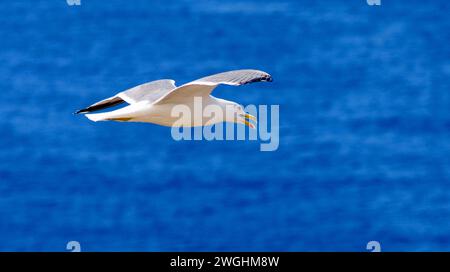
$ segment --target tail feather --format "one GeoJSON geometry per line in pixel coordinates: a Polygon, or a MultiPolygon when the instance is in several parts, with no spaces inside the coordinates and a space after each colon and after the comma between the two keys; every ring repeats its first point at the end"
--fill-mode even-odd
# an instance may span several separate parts
{"type": "Polygon", "coordinates": [[[107,113],[99,113],[95,114],[85,114],[86,117],[90,120],[95,122],[100,121],[119,121],[124,122],[132,120],[134,118],[128,117],[111,117],[111,115],[107,113]]]}
{"type": "Polygon", "coordinates": [[[95,122],[100,121],[105,121],[107,120],[107,116],[106,118],[105,114],[99,113],[95,113],[97,114],[85,114],[85,118],[86,117],[90,120],[95,122]]]}

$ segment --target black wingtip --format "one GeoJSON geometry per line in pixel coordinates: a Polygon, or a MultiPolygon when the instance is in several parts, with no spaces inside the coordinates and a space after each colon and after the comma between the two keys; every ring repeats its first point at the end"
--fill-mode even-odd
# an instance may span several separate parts
{"type": "Polygon", "coordinates": [[[271,75],[267,74],[265,75],[264,75],[260,77],[254,78],[250,80],[244,82],[240,82],[240,84],[246,84],[258,82],[271,82],[273,81],[273,77],[272,79],[271,75]]]}
{"type": "Polygon", "coordinates": [[[261,81],[269,82],[273,82],[273,79],[271,75],[267,74],[261,78],[261,81]]]}

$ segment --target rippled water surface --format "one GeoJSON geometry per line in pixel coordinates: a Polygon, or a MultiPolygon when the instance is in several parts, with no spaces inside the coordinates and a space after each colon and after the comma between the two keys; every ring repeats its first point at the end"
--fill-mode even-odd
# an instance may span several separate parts
{"type": "Polygon", "coordinates": [[[248,0],[226,1],[157,1],[81,0],[81,6],[71,7],[64,1],[2,1],[0,11],[0,251],[64,251],[68,240],[80,241],[83,251],[203,251],[208,250],[223,251],[364,251],[368,240],[378,240],[385,251],[450,250],[450,46],[450,4],[446,1],[383,1],[380,7],[367,6],[366,1],[264,1],[248,0]],[[168,128],[148,124],[94,123],[72,114],[75,110],[135,85],[160,78],[173,78],[180,84],[213,73],[240,68],[257,68],[273,74],[274,82],[247,85],[243,87],[220,87],[213,94],[245,104],[280,104],[280,146],[276,152],[260,152],[258,141],[173,141],[168,128]]]}

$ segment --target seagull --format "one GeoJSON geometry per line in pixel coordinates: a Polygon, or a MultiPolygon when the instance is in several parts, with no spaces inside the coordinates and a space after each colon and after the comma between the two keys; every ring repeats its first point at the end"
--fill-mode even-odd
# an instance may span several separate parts
{"type": "Polygon", "coordinates": [[[272,82],[272,77],[267,73],[262,71],[250,69],[244,69],[219,73],[198,79],[177,87],[175,85],[175,81],[170,79],[162,79],[145,83],[119,93],[109,98],[100,101],[86,108],[77,111],[76,114],[86,114],[85,116],[92,121],[146,122],[170,127],[175,126],[189,127],[210,125],[223,122],[241,123],[252,128],[256,128],[247,120],[252,120],[256,122],[256,118],[243,110],[242,106],[235,102],[217,98],[211,95],[212,91],[220,84],[236,86],[257,82],[272,82]],[[205,117],[202,112],[199,112],[194,109],[196,99],[200,99],[204,108],[209,105],[213,105],[221,109],[225,114],[216,114],[210,118],[205,117]],[[180,123],[179,117],[172,115],[173,109],[178,105],[183,105],[189,108],[191,116],[180,123]],[[122,104],[127,102],[129,105],[113,111],[98,113],[90,113],[93,112],[122,104]]]}

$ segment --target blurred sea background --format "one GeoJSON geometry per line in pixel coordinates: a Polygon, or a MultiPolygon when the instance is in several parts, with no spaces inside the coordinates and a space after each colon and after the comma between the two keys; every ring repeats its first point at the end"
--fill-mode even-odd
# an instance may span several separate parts
{"type": "Polygon", "coordinates": [[[0,5],[0,251],[64,251],[68,240],[80,241],[82,251],[366,251],[367,241],[378,240],[383,251],[450,251],[450,3],[446,1],[381,1],[381,6],[369,6],[365,0],[341,1],[171,0],[159,1],[81,0],[81,6],[68,6],[65,0],[3,1],[0,5]],[[96,123],[72,114],[76,110],[138,84],[162,78],[174,78],[178,85],[213,73],[242,68],[262,69],[273,75],[274,83],[255,83],[240,88],[220,86],[213,95],[247,104],[280,104],[280,145],[276,152],[260,152],[260,141],[173,141],[169,128],[149,124],[104,122],[96,123]]]}

